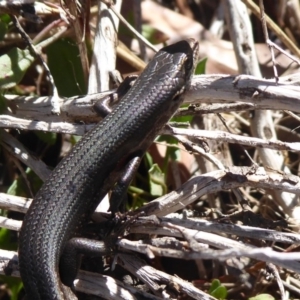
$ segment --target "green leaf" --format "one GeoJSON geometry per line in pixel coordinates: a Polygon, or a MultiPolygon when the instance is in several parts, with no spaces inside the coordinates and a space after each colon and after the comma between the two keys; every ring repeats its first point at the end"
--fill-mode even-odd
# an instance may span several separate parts
{"type": "Polygon", "coordinates": [[[254,297],[249,298],[249,300],[274,300],[276,299],[272,296],[268,294],[261,294],[259,295],[258,295],[254,297]]]}
{"type": "Polygon", "coordinates": [[[5,281],[8,284],[9,288],[11,291],[11,300],[18,300],[19,298],[19,293],[21,290],[23,286],[23,284],[20,278],[8,277],[7,275],[5,281]]]}
{"type": "Polygon", "coordinates": [[[26,71],[32,63],[34,61],[34,57],[30,54],[28,50],[21,50],[17,48],[12,48],[9,52],[5,54],[0,57],[0,88],[5,89],[12,88],[21,81],[26,71]]]}
{"type": "Polygon", "coordinates": [[[3,22],[2,18],[0,18],[0,41],[2,41],[3,40],[5,35],[7,32],[8,27],[6,22],[3,22]]]}
{"type": "Polygon", "coordinates": [[[20,278],[16,278],[9,276],[0,275],[0,278],[1,282],[5,282],[7,284],[9,291],[10,289],[11,294],[9,299],[11,300],[15,300],[19,299],[18,296],[19,293],[23,286],[22,282],[20,278]]]}
{"type": "Polygon", "coordinates": [[[82,138],[82,137],[83,136],[72,135],[70,140],[73,146],[74,145],[82,138]]]}
{"type": "Polygon", "coordinates": [[[53,77],[60,96],[70,97],[75,95],[82,94],[86,94],[86,89],[84,81],[83,73],[78,48],[76,44],[72,41],[67,39],[62,39],[64,40],[59,40],[50,45],[46,49],[48,60],[48,65],[53,77]]]}
{"type": "Polygon", "coordinates": [[[0,20],[6,24],[7,26],[8,28],[8,26],[11,22],[11,18],[9,14],[1,14],[0,16],[0,20]]]}
{"type": "Polygon", "coordinates": [[[161,196],[165,194],[167,190],[167,188],[165,184],[165,176],[157,164],[154,164],[149,171],[150,185],[150,192],[153,197],[157,197],[161,196]]]}
{"type": "Polygon", "coordinates": [[[199,63],[198,63],[196,67],[195,72],[196,75],[205,74],[205,73],[207,58],[202,59],[199,63]]]}
{"type": "MultiPolygon", "coordinates": [[[[179,161],[180,159],[180,152],[178,148],[174,147],[169,147],[168,145],[164,158],[164,162],[162,171],[166,174],[167,174],[169,162],[170,158],[171,159],[175,161],[179,161]]],[[[156,140],[160,142],[164,141],[169,145],[178,145],[178,142],[174,137],[170,136],[158,136],[160,137],[156,140]]]]}
{"type": "Polygon", "coordinates": [[[0,245],[1,249],[10,250],[16,250],[17,246],[17,244],[13,242],[11,242],[11,234],[10,230],[9,230],[5,228],[1,228],[0,231],[0,245]]]}
{"type": "Polygon", "coordinates": [[[145,160],[147,165],[149,169],[152,167],[153,163],[153,159],[151,155],[150,156],[149,152],[146,152],[144,157],[144,161],[145,160]]]}
{"type": "Polygon", "coordinates": [[[227,290],[225,286],[219,286],[219,287],[215,289],[215,290],[211,292],[211,296],[212,296],[218,299],[226,299],[227,295],[227,290]]]}
{"type": "Polygon", "coordinates": [[[221,285],[220,281],[218,279],[214,279],[212,282],[210,287],[208,291],[209,293],[210,295],[211,293],[212,292],[221,285]]]}
{"type": "MultiPolygon", "coordinates": [[[[181,123],[189,123],[193,120],[193,116],[192,116],[186,115],[188,116],[175,116],[171,119],[170,123],[174,122],[181,123]]],[[[185,108],[189,107],[189,104],[185,104],[181,106],[181,108],[185,108]]]]}
{"type": "Polygon", "coordinates": [[[226,287],[222,285],[220,281],[218,279],[214,279],[212,282],[211,286],[208,291],[210,295],[218,299],[226,299],[227,295],[227,291],[226,287]]]}
{"type": "MultiPolygon", "coordinates": [[[[14,181],[8,189],[7,194],[11,195],[15,195],[23,197],[27,197],[31,195],[29,195],[28,187],[25,182],[24,178],[20,176],[15,180],[14,181]]],[[[38,191],[42,184],[42,182],[40,178],[29,168],[27,168],[25,172],[27,176],[27,180],[30,182],[32,190],[33,190],[34,195],[36,191],[38,191]]]]}
{"type": "Polygon", "coordinates": [[[142,27],[142,34],[148,41],[154,45],[155,45],[161,42],[159,31],[148,24],[143,24],[142,27]]]}
{"type": "Polygon", "coordinates": [[[57,137],[57,134],[55,133],[49,132],[35,131],[35,133],[39,138],[41,140],[46,143],[50,145],[54,145],[56,141],[57,137]]]}

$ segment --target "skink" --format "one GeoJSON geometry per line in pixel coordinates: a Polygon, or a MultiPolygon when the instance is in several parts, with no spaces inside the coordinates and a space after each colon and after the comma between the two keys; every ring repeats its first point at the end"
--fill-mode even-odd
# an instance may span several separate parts
{"type": "Polygon", "coordinates": [[[182,102],[184,92],[189,85],[193,73],[198,52],[198,43],[192,39],[188,39],[163,48],[157,53],[127,93],[117,105],[114,110],[81,139],[55,169],[39,191],[25,216],[19,239],[19,266],[27,297],[31,300],[51,300],[76,299],[73,293],[61,283],[59,272],[59,260],[68,241],[78,232],[78,228],[88,219],[106,193],[113,188],[121,173],[132,161],[140,159],[151,144],[160,130],[175,112],[182,102]]]}

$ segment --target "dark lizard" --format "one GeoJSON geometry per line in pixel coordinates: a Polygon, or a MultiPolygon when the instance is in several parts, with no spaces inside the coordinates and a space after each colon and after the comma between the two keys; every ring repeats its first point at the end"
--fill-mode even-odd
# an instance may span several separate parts
{"type": "Polygon", "coordinates": [[[126,168],[138,165],[142,157],[161,129],[172,116],[183,101],[184,91],[188,88],[194,69],[198,52],[198,43],[192,39],[188,39],[163,48],[156,54],[136,81],[110,114],[108,115],[79,141],[65,158],[57,166],[37,194],[24,219],[19,241],[19,266],[27,297],[31,300],[47,300],[76,299],[71,290],[62,284],[59,273],[59,260],[68,241],[77,233],[78,229],[91,215],[101,200],[115,185],[126,168]]]}

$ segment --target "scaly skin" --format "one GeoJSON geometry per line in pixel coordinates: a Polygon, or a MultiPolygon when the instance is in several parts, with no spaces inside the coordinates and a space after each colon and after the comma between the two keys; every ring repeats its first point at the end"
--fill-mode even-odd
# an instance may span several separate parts
{"type": "Polygon", "coordinates": [[[183,94],[191,79],[195,63],[195,57],[198,53],[198,43],[191,39],[165,47],[160,50],[138,78],[133,86],[111,113],[81,139],[55,169],[37,194],[25,217],[21,231],[19,246],[20,270],[28,300],[50,300],[77,299],[69,288],[63,287],[59,274],[59,259],[68,240],[73,237],[82,223],[86,221],[104,196],[114,185],[122,168],[134,157],[143,155],[161,129],[176,111],[183,100],[183,94]]]}

